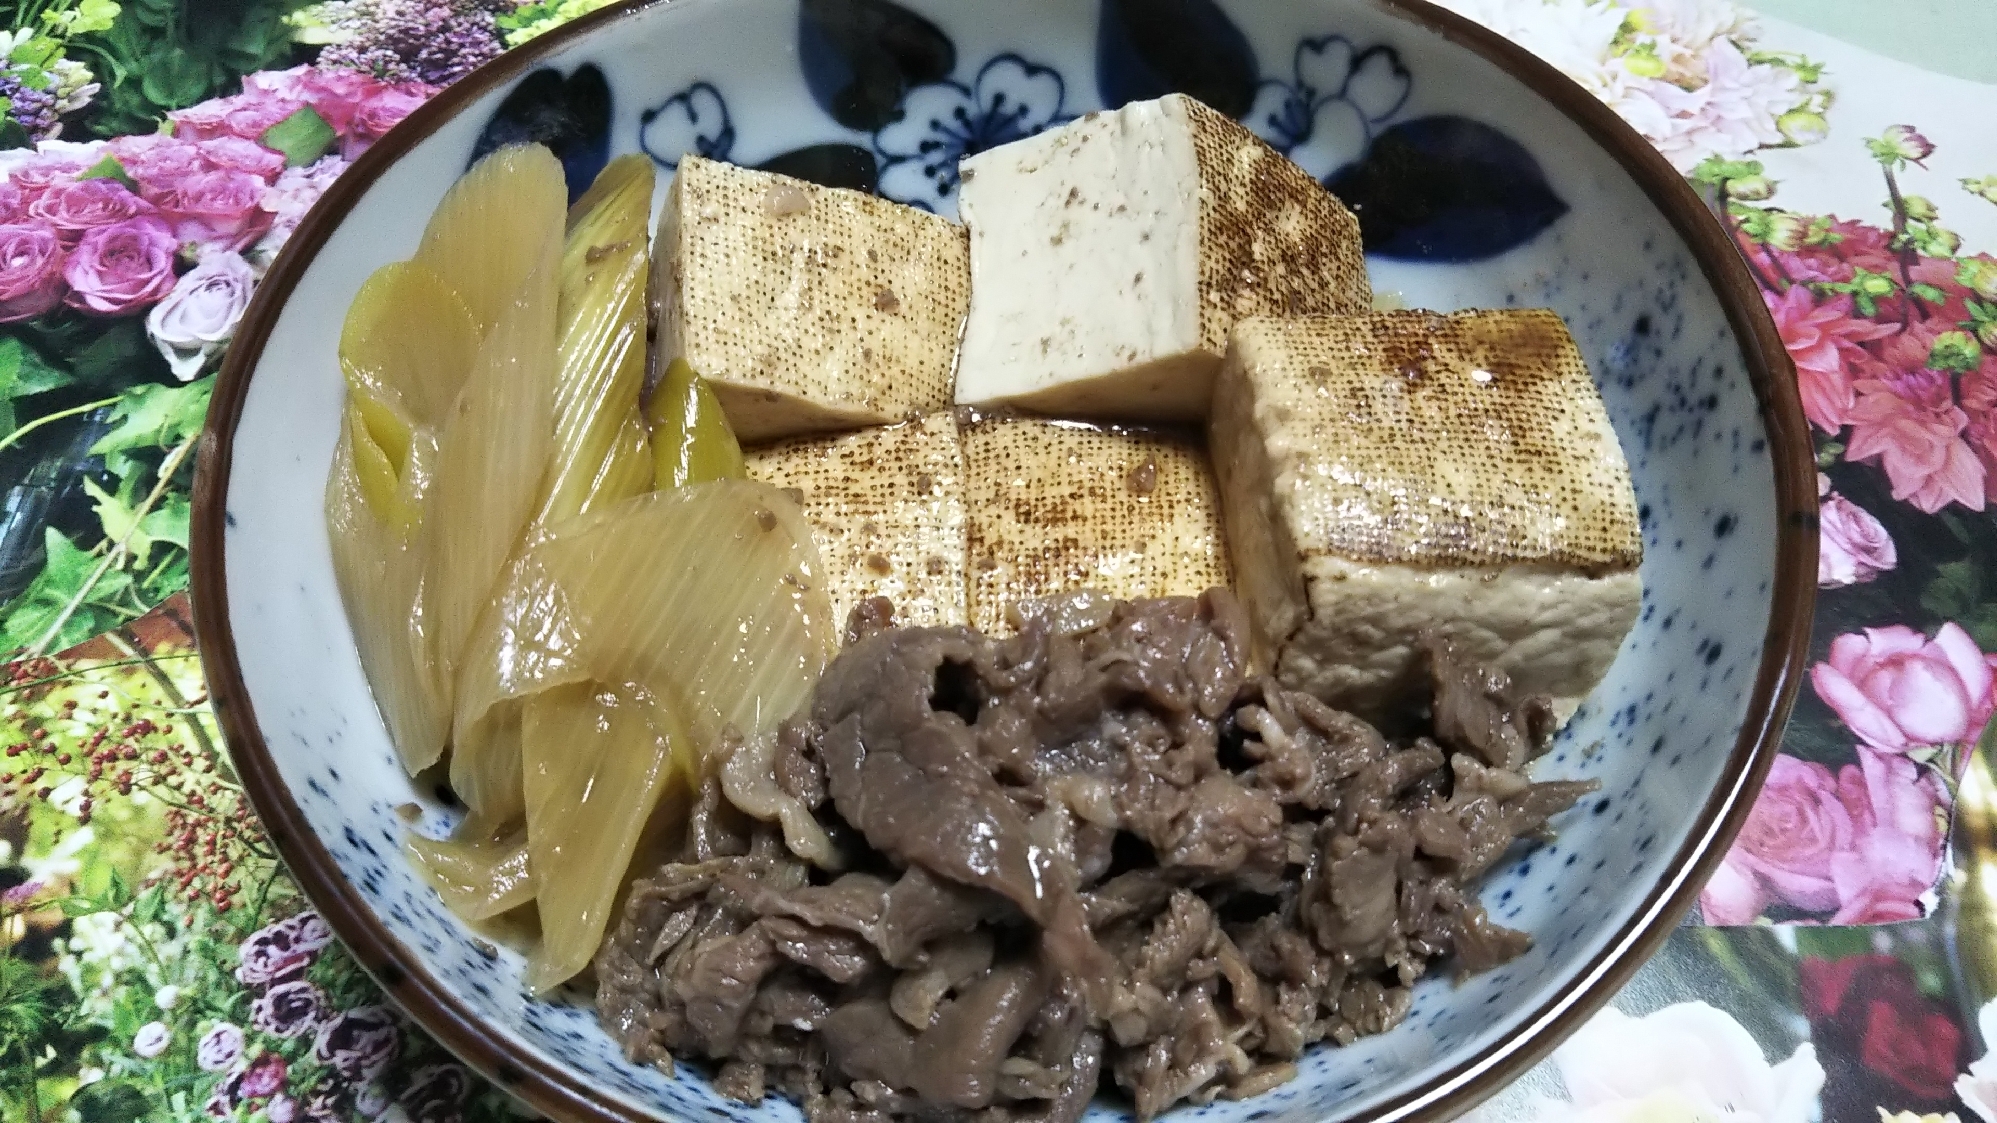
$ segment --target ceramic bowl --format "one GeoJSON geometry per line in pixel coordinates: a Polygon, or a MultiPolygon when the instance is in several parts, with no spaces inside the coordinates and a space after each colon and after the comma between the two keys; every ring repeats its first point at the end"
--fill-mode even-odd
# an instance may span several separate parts
{"type": "MultiPolygon", "coordinates": [[[[876,191],[947,214],[954,211],[957,157],[1110,106],[1181,89],[1237,117],[1338,191],[1364,220],[1374,287],[1418,307],[1551,306],[1564,316],[1597,377],[1632,467],[1645,534],[1644,607],[1613,669],[1543,763],[1543,775],[1599,779],[1602,791],[1560,821],[1557,841],[1517,849],[1489,879],[1484,898],[1496,917],[1537,937],[1529,955],[1464,983],[1426,982],[1404,1026],[1352,1046],[1312,1051],[1294,1082],[1263,1096],[1174,1113],[1217,1120],[1446,1119],[1520,1072],[1605,999],[1685,912],[1747,810],[1796,686],[1815,578],[1815,482],[1791,368],[1755,289],[1721,228],[1661,158],[1578,86],[1490,33],[1424,3],[1380,0],[677,0],[619,5],[538,40],[464,80],[420,110],[338,180],[263,283],[220,380],[200,463],[195,522],[196,607],[212,690],[246,787],[297,879],[356,956],[411,1017],[477,1069],[551,1116],[587,1120],[796,1118],[778,1098],[752,1108],[720,1098],[694,1067],[672,1075],[624,1062],[584,1001],[533,1001],[522,992],[519,958],[478,942],[406,868],[398,806],[422,804],[421,831],[447,831],[449,814],[401,773],[364,681],[334,581],[320,503],[344,393],[335,355],[343,309],[372,269],[413,253],[430,210],[475,156],[511,139],[550,142],[579,186],[612,154],[647,152],[666,174],[689,152],[876,191]]],[[[1103,1121],[1128,1109],[1105,1099],[1090,1116],[1103,1121]]]]}

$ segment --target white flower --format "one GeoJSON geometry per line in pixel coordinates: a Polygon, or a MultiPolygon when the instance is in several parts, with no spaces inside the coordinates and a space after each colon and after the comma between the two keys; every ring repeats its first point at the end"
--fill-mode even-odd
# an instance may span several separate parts
{"type": "Polygon", "coordinates": [[[76,142],[49,139],[38,142],[37,151],[43,157],[70,161],[88,168],[100,162],[106,150],[107,142],[101,141],[76,142]]]}
{"type": "Polygon", "coordinates": [[[96,1083],[104,1079],[107,1074],[104,1068],[96,1066],[87,1066],[78,1070],[76,1079],[79,1087],[96,1083]]]}
{"type": "Polygon", "coordinates": [[[197,1064],[205,1072],[225,1072],[242,1056],[245,1044],[245,1035],[241,1028],[228,1022],[221,1022],[212,1027],[200,1040],[197,1047],[197,1064]]]}
{"type": "Polygon", "coordinates": [[[191,381],[232,336],[249,303],[257,281],[251,266],[240,254],[226,251],[207,254],[193,270],[181,277],[167,297],[152,309],[146,320],[148,334],[179,380],[191,381]]]}
{"type": "Polygon", "coordinates": [[[1825,1076],[1810,1044],[1802,1044],[1789,1059],[1771,1067],[1754,1038],[1731,1016],[1701,1001],[1673,1005],[1638,1019],[1611,1008],[1596,1016],[1555,1052],[1553,1059],[1571,1098],[1569,1103],[1542,1101],[1537,1106],[1540,1120],[1567,1123],[1636,1123],[1651,1120],[1695,1120],[1704,1123],[1805,1123],[1813,1117],[1825,1076]]]}
{"type": "MultiPolygon", "coordinates": [[[[1997,1123],[1997,1056],[1987,1052],[1982,1058],[1970,1064],[1968,1072],[1957,1079],[1955,1089],[1960,1099],[1985,1123],[1997,1123]]],[[[1986,1044],[1997,1040],[1997,999],[1982,1006],[1978,1016],[1979,1029],[1986,1044]]]]}
{"type": "Polygon", "coordinates": [[[151,1059],[158,1056],[166,1050],[171,1038],[170,1029],[163,1023],[155,1021],[144,1025],[135,1034],[132,1043],[133,1052],[140,1058],[151,1059]]]}
{"type": "Polygon", "coordinates": [[[154,1003],[160,1010],[165,1011],[171,1010],[178,1002],[181,996],[180,987],[169,984],[158,989],[154,996],[154,1003]]]}
{"type": "Polygon", "coordinates": [[[363,1118],[373,1119],[381,1115],[390,1106],[390,1099],[379,1085],[369,1084],[356,1093],[354,1104],[354,1111],[363,1118]]]}
{"type": "Polygon", "coordinates": [[[12,52],[28,42],[35,35],[32,27],[23,27],[10,32],[5,30],[0,30],[0,58],[11,56],[12,52]]]}

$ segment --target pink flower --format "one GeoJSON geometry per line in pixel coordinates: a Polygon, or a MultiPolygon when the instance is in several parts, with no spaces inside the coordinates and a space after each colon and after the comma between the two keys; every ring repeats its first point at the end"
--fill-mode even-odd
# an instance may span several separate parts
{"type": "Polygon", "coordinates": [[[250,173],[267,183],[275,180],[285,169],[286,160],[283,155],[256,142],[233,136],[227,136],[201,142],[194,147],[209,169],[250,173]]]}
{"type": "Polygon", "coordinates": [[[0,323],[25,320],[49,311],[62,301],[65,294],[64,272],[66,253],[57,230],[45,223],[0,225],[0,323]]]}
{"type": "Polygon", "coordinates": [[[1863,742],[1883,752],[1900,752],[1942,745],[1975,743],[1997,704],[1993,667],[1997,658],[1984,655],[1960,625],[1945,623],[1931,641],[1910,628],[1898,625],[1839,636],[1830,646],[1827,662],[1816,664],[1811,672],[1815,692],[1863,742]]]}
{"type": "Polygon", "coordinates": [[[196,142],[231,136],[257,142],[269,128],[305,107],[304,101],[253,91],[229,97],[214,99],[186,109],[174,111],[168,114],[174,125],[174,135],[183,141],[196,142]]]}
{"type": "Polygon", "coordinates": [[[78,174],[86,170],[90,166],[74,158],[38,156],[13,169],[9,174],[9,181],[31,201],[52,184],[72,182],[78,174]]]}
{"type": "Polygon", "coordinates": [[[306,107],[303,103],[286,99],[253,98],[244,94],[225,116],[224,127],[227,134],[259,143],[270,128],[306,107]]]}
{"type": "Polygon", "coordinates": [[[168,138],[165,144],[156,145],[118,157],[128,176],[136,182],[142,195],[149,198],[167,190],[180,181],[206,171],[211,167],[194,144],[178,142],[168,138]]]}
{"type": "Polygon", "coordinates": [[[91,179],[52,185],[28,207],[30,215],[48,223],[58,231],[66,245],[73,246],[90,230],[138,217],[156,215],[156,209],[120,183],[109,179],[91,179]]]}
{"type": "Polygon", "coordinates": [[[1859,766],[1846,765],[1840,776],[1840,792],[1855,825],[1854,846],[1832,858],[1831,875],[1840,901],[1832,925],[1858,925],[1917,919],[1922,915],[1921,897],[1934,885],[1942,864],[1942,835],[1937,813],[1945,806],[1936,778],[1908,759],[1858,746],[1859,766]]]}
{"type": "Polygon", "coordinates": [[[406,82],[381,89],[360,106],[353,119],[352,131],[346,137],[342,155],[349,161],[353,160],[436,93],[435,88],[420,82],[406,82]]]}
{"type": "Polygon", "coordinates": [[[1777,757],[1742,831],[1723,864],[1730,869],[1730,878],[1701,895],[1705,919],[1716,924],[1750,924],[1770,899],[1805,911],[1831,911],[1840,901],[1830,875],[1833,856],[1851,846],[1854,832],[1851,814],[1840,799],[1838,778],[1826,767],[1784,754],[1777,757]]]}
{"type": "Polygon", "coordinates": [[[1842,496],[1830,493],[1821,501],[1820,512],[1819,586],[1823,588],[1837,588],[1865,582],[1897,567],[1897,553],[1895,544],[1883,525],[1871,514],[1842,496]]]}
{"type": "Polygon", "coordinates": [[[169,229],[159,218],[146,216],[90,231],[71,254],[62,272],[71,290],[64,300],[69,306],[99,316],[120,316],[134,313],[168,295],[175,283],[174,263],[178,245],[169,229]]]}
{"type": "Polygon", "coordinates": [[[1856,382],[1857,401],[1850,414],[1851,438],[1846,455],[1854,463],[1878,459],[1888,476],[1893,499],[1906,501],[1925,512],[1934,514],[1953,502],[1980,512],[1985,506],[1985,471],[1982,463],[1960,436],[1968,425],[1968,416],[1954,404],[1948,376],[1931,370],[1915,370],[1902,375],[1856,382]]]}
{"type": "Polygon", "coordinates": [[[283,1090],[288,1067],[284,1058],[276,1053],[264,1053],[248,1066],[239,1085],[240,1093],[244,1098],[259,1098],[271,1096],[283,1090]]]}
{"type": "Polygon", "coordinates": [[[0,180],[0,224],[12,224],[22,217],[25,212],[28,200],[22,190],[10,180],[0,180]]]}
{"type": "Polygon", "coordinates": [[[337,134],[345,136],[359,107],[381,88],[381,82],[363,72],[343,67],[321,67],[303,65],[284,71],[260,72],[246,76],[243,83],[245,92],[309,104],[337,134]]]}
{"type": "Polygon", "coordinates": [[[1860,354],[1858,344],[1892,335],[1898,327],[1852,318],[1852,299],[1844,295],[1817,305],[1808,287],[1797,283],[1780,295],[1764,290],[1763,296],[1773,316],[1785,345],[1795,363],[1806,416],[1819,429],[1834,434],[1848,422],[1855,399],[1848,361],[1860,354]]]}
{"type": "Polygon", "coordinates": [[[271,215],[260,206],[267,186],[261,178],[242,171],[213,171],[191,176],[151,196],[163,217],[172,223],[179,242],[237,251],[250,245],[268,229],[271,215]]]}
{"type": "Polygon", "coordinates": [[[304,216],[348,165],[346,159],[330,154],[305,167],[288,169],[266,193],[261,205],[273,215],[272,227],[250,256],[261,268],[267,268],[295,231],[304,216]]]}
{"type": "Polygon", "coordinates": [[[252,297],[256,280],[253,270],[241,255],[228,251],[209,252],[195,268],[179,278],[173,289],[147,316],[147,333],[180,381],[191,381],[231,338],[252,297]]]}

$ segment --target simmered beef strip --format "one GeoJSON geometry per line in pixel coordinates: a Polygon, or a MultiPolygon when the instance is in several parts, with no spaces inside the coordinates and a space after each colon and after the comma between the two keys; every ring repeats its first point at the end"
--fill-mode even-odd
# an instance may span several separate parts
{"type": "Polygon", "coordinates": [[[718,1063],[717,1087],[744,1100],[776,1091],[801,1101],[811,1123],[1073,1123],[1104,1084],[1122,1090],[1145,1118],[1177,1102],[1254,1095],[1290,1078],[1304,1049],[1389,1030],[1407,1016],[1414,982],[1440,964],[1475,973],[1523,954],[1531,939],[1493,923],[1477,900],[1476,881],[1517,839],[1538,837],[1593,784],[1531,781],[1523,772],[1552,731],[1544,703],[1516,697],[1504,675],[1461,662],[1445,644],[1424,641],[1429,716],[1395,735],[1248,672],[1241,610],[1223,589],[1202,596],[1126,603],[1085,596],[1021,609],[1019,635],[996,641],[963,628],[894,629],[887,605],[863,606],[809,709],[755,749],[772,755],[776,786],[840,841],[846,872],[818,870],[784,852],[780,830],[736,811],[714,784],[699,793],[683,859],[639,883],[597,961],[600,1015],[633,1057],[661,1064],[673,1057],[718,1063]]]}

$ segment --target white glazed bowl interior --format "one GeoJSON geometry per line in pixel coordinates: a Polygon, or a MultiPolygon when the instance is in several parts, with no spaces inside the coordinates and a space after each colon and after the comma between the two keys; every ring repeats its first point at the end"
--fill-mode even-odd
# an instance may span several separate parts
{"type": "MultiPolygon", "coordinates": [[[[1536,947],[1519,961],[1462,983],[1426,981],[1404,1026],[1346,1048],[1313,1050],[1293,1084],[1250,1101],[1182,1110],[1212,1119],[1302,1122],[1410,1115],[1510,1065],[1526,1030],[1558,1021],[1660,914],[1695,853],[1721,831],[1712,808],[1751,771],[1736,744],[1750,715],[1778,596],[1778,471],[1742,344],[1700,262],[1632,174],[1558,107],[1490,61],[1400,13],[1360,0],[1222,1],[1269,82],[1306,84],[1298,44],[1337,34],[1357,48],[1389,45],[1410,76],[1398,118],[1456,114],[1493,125],[1531,153],[1566,212],[1517,249],[1471,263],[1373,259],[1373,285],[1418,307],[1551,306],[1563,314],[1592,366],[1630,460],[1645,522],[1645,607],[1613,670],[1542,764],[1541,776],[1599,779],[1603,791],[1558,822],[1557,842],[1516,850],[1488,879],[1485,899],[1497,919],[1535,934],[1536,947]]],[[[370,965],[434,1032],[462,1047],[464,1021],[480,1023],[506,1061],[475,1055],[491,1075],[530,1084],[552,1073],[564,1095],[527,1094],[548,1106],[597,1099],[599,1113],[693,1119],[795,1118],[796,1110],[776,1097],[753,1109],[717,1097],[695,1067],[673,1076],[624,1062],[585,1004],[528,999],[512,952],[490,959],[403,862],[398,807],[416,801],[427,809],[416,829],[442,834],[450,815],[402,774],[372,703],[335,585],[320,503],[344,393],[335,354],[343,310],[372,269],[412,254],[431,209],[466,165],[484,124],[518,76],[466,103],[376,176],[299,273],[257,357],[230,448],[222,554],[226,620],[246,697],[272,773],[297,812],[290,846],[318,846],[345,886],[320,887],[321,905],[352,943],[356,925],[373,926],[398,952],[370,965]]],[[[602,69],[613,95],[611,153],[659,149],[644,113],[705,82],[724,99],[735,159],[751,164],[818,142],[883,143],[834,121],[812,96],[795,44],[799,0],[678,0],[608,20],[536,63],[567,73],[586,63],[602,69]]],[[[1061,75],[1064,116],[1099,108],[1097,0],[1012,0],[1004,5],[907,0],[955,40],[955,81],[974,98],[982,64],[1010,53],[1061,75]]],[[[1334,104],[1299,159],[1322,175],[1352,157],[1375,120],[1339,135],[1334,104]]],[[[1126,1109],[1099,1102],[1092,1119],[1126,1109]]]]}

